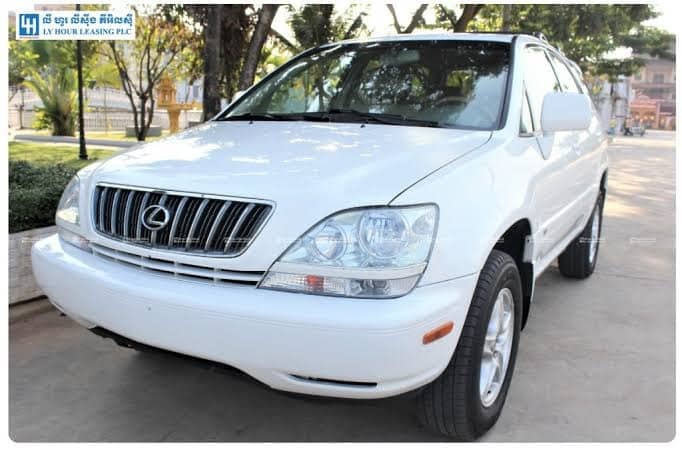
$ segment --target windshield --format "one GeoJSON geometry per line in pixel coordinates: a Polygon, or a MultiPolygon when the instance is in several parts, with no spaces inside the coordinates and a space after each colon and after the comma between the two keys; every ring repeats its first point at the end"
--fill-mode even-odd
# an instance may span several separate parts
{"type": "Polygon", "coordinates": [[[379,43],[343,44],[322,49],[295,59],[259,84],[216,120],[311,120],[379,122],[396,125],[416,125],[482,129],[489,130],[497,128],[501,115],[509,66],[509,45],[504,42],[454,41],[411,41],[379,43]]]}

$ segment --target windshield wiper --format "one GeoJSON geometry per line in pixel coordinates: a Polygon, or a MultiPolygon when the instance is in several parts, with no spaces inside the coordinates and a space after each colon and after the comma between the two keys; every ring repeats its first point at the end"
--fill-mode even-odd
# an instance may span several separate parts
{"type": "Polygon", "coordinates": [[[228,121],[232,120],[237,121],[241,120],[258,121],[306,121],[324,121],[328,122],[329,120],[326,113],[290,113],[284,114],[262,113],[249,112],[249,113],[240,114],[231,116],[227,116],[215,119],[219,121],[228,121]]]}
{"type": "Polygon", "coordinates": [[[393,125],[409,125],[429,127],[441,127],[440,122],[408,118],[404,116],[396,114],[363,112],[351,109],[341,109],[333,108],[328,111],[281,114],[263,113],[252,112],[229,116],[220,117],[215,121],[306,121],[329,122],[335,119],[359,121],[366,123],[370,122],[393,125]]]}
{"type": "Polygon", "coordinates": [[[344,109],[332,108],[326,113],[330,116],[330,120],[334,116],[346,116],[362,120],[368,122],[372,122],[393,125],[410,125],[430,127],[441,127],[440,123],[436,121],[423,120],[410,118],[397,114],[364,112],[352,109],[344,109]]]}
{"type": "Polygon", "coordinates": [[[273,121],[288,120],[292,120],[285,116],[266,113],[252,113],[247,113],[229,116],[225,116],[215,119],[217,121],[229,121],[233,120],[235,121],[246,120],[262,120],[273,121]]]}

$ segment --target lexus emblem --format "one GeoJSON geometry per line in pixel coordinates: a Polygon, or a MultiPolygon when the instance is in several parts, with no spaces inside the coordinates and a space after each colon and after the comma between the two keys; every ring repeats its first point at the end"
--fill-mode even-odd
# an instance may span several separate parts
{"type": "Polygon", "coordinates": [[[143,210],[141,217],[144,227],[152,231],[156,231],[165,227],[168,223],[170,219],[170,214],[168,209],[160,205],[151,205],[143,210]]]}

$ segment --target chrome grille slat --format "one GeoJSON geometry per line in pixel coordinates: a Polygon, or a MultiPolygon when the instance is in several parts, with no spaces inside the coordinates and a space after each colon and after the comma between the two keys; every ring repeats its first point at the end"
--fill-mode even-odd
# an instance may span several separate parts
{"type": "Polygon", "coordinates": [[[142,213],[146,207],[146,205],[149,199],[150,193],[145,191],[139,208],[139,212],[135,215],[137,216],[136,233],[136,239],[138,242],[141,241],[142,235],[142,222],[141,217],[142,213]]]}
{"type": "Polygon", "coordinates": [[[223,202],[215,200],[211,200],[203,213],[203,220],[200,221],[196,234],[196,245],[193,247],[197,250],[204,249],[208,233],[212,225],[212,222],[216,220],[216,215],[218,210],[223,202]]]}
{"type": "Polygon", "coordinates": [[[112,204],[110,216],[111,217],[110,221],[111,225],[110,229],[112,234],[116,233],[117,218],[118,212],[118,203],[120,199],[121,191],[120,189],[116,189],[113,199],[112,204]]]}
{"type": "Polygon", "coordinates": [[[174,215],[169,237],[168,243],[168,247],[173,247],[175,242],[174,241],[177,225],[181,216],[185,206],[188,200],[188,197],[183,197],[174,215]]]}
{"type": "Polygon", "coordinates": [[[129,229],[132,206],[132,203],[135,196],[135,191],[129,191],[127,199],[124,213],[123,228],[123,238],[127,240],[129,237],[129,229]]]}
{"type": "Polygon", "coordinates": [[[187,194],[140,188],[132,188],[107,184],[97,185],[93,198],[93,222],[96,230],[107,237],[134,245],[190,254],[213,256],[235,257],[245,251],[264,224],[272,211],[272,206],[268,203],[196,194],[187,194]],[[143,222],[144,209],[154,205],[163,206],[168,214],[168,223],[157,230],[148,229],[143,222]]]}
{"type": "Polygon", "coordinates": [[[91,243],[90,246],[94,254],[101,256],[142,269],[146,269],[164,273],[171,276],[179,277],[186,276],[199,279],[210,282],[221,282],[245,284],[254,286],[260,281],[265,272],[255,271],[236,271],[219,269],[178,263],[173,261],[146,257],[130,253],[91,243]]]}
{"type": "Polygon", "coordinates": [[[226,200],[222,205],[214,220],[206,240],[204,247],[204,251],[208,251],[212,242],[219,225],[220,225],[222,219],[229,207],[231,206],[232,202],[226,200]]]}
{"type": "Polygon", "coordinates": [[[234,226],[225,244],[224,250],[226,253],[236,238],[238,232],[241,227],[243,222],[247,219],[249,212],[254,208],[254,204],[249,204],[242,213],[237,222],[234,226]]]}
{"type": "Polygon", "coordinates": [[[98,208],[99,208],[98,221],[98,225],[103,229],[105,229],[104,218],[106,199],[108,192],[109,188],[104,188],[99,197],[98,208]]]}
{"type": "Polygon", "coordinates": [[[139,221],[139,216],[141,212],[141,204],[145,194],[144,192],[134,192],[134,198],[133,203],[130,220],[130,233],[129,240],[133,242],[135,241],[136,232],[139,221]]]}
{"type": "Polygon", "coordinates": [[[203,199],[194,215],[194,218],[191,224],[188,234],[185,246],[186,249],[190,249],[193,244],[194,234],[199,223],[204,210],[211,200],[207,199],[203,199]]]}
{"type": "MultiPolygon", "coordinates": [[[[100,189],[96,189],[95,193],[94,202],[94,207],[95,207],[94,211],[99,211],[99,207],[101,199],[102,194],[102,190],[100,189]]],[[[100,222],[99,219],[99,214],[94,214],[93,218],[95,223],[95,227],[97,228],[98,227],[100,222]]]]}

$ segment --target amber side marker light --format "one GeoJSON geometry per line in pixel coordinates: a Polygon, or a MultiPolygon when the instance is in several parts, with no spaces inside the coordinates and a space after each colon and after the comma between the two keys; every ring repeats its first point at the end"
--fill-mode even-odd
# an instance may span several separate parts
{"type": "Polygon", "coordinates": [[[452,331],[454,327],[454,322],[450,321],[426,333],[423,337],[422,341],[424,345],[431,343],[447,335],[452,331]]]}

